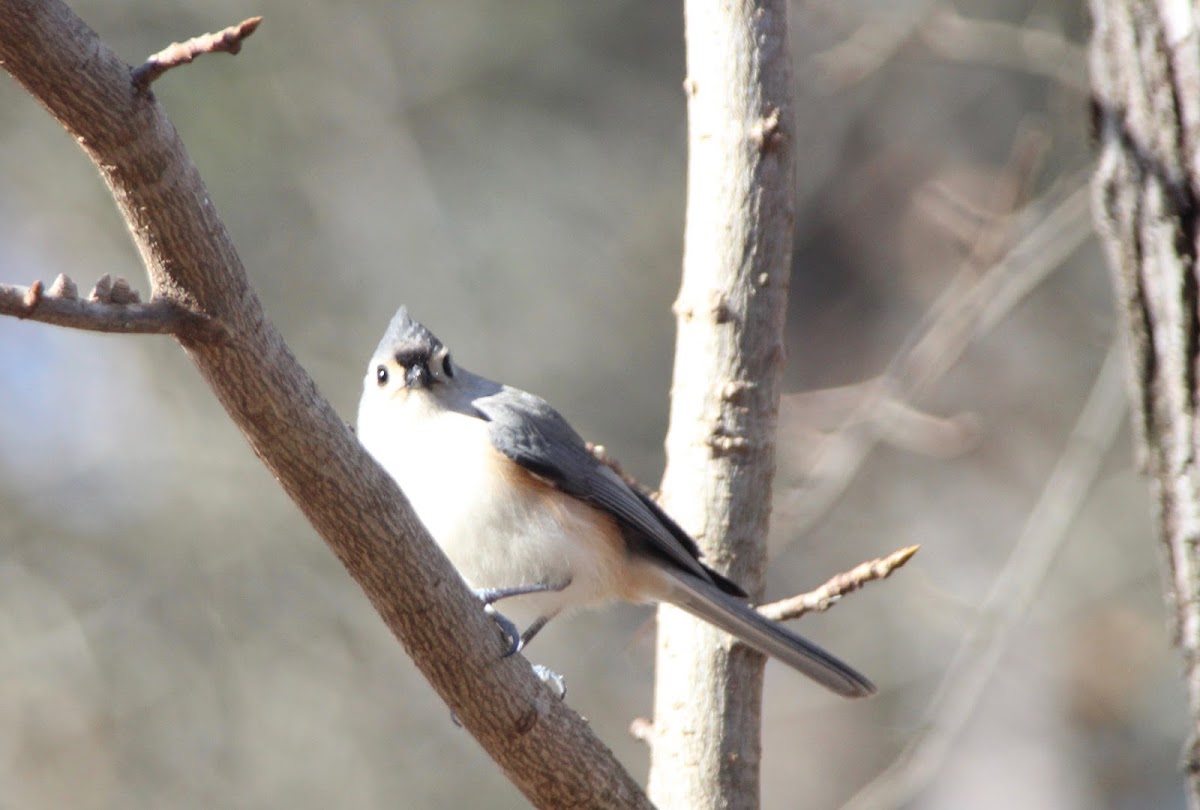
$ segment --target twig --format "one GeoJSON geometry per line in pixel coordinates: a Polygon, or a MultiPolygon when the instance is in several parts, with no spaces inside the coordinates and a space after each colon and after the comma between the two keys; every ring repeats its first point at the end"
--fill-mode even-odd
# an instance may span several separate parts
{"type": "Polygon", "coordinates": [[[170,69],[189,63],[202,54],[221,52],[232,54],[240,52],[243,40],[252,35],[262,21],[262,16],[256,16],[217,32],[194,37],[183,42],[175,42],[150,57],[132,72],[132,81],[137,88],[144,90],[153,82],[170,69]]]}
{"type": "Polygon", "coordinates": [[[78,297],[76,284],[64,275],[60,275],[47,291],[41,281],[36,281],[27,288],[15,285],[0,284],[0,314],[61,326],[91,331],[110,333],[174,335],[192,339],[211,339],[223,333],[222,329],[205,316],[161,297],[144,304],[123,278],[113,281],[106,275],[101,277],[88,299],[78,297]]]}
{"type": "Polygon", "coordinates": [[[1114,341],[1064,449],[990,593],[979,608],[979,620],[964,637],[928,709],[920,732],[909,742],[894,763],[862,789],[843,809],[861,810],[906,806],[933,778],[945,760],[956,738],[970,719],[1013,632],[1028,611],[1061,547],[1068,532],[1125,420],[1126,401],[1124,395],[1121,351],[1114,341]]]}
{"type": "Polygon", "coordinates": [[[834,605],[842,596],[857,590],[870,582],[885,579],[911,559],[919,549],[920,545],[911,545],[886,556],[865,562],[848,571],[836,575],[815,590],[757,607],[758,612],[773,621],[790,621],[811,612],[824,612],[834,605]]]}
{"type": "Polygon", "coordinates": [[[630,723],[629,730],[630,735],[636,740],[648,744],[652,743],[653,732],[654,726],[653,721],[648,718],[639,716],[634,718],[630,723]]]}

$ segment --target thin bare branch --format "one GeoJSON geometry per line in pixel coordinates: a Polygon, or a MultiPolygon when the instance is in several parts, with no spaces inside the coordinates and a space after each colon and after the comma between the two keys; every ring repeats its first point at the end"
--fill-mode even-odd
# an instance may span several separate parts
{"type": "Polygon", "coordinates": [[[1106,357],[1064,449],[990,593],[978,609],[979,620],[964,637],[919,728],[923,729],[910,741],[895,762],[853,797],[846,807],[861,810],[905,806],[932,781],[979,702],[1012,635],[1026,615],[1039,590],[1124,423],[1126,410],[1121,352],[1115,341],[1106,357]]]}
{"type": "Polygon", "coordinates": [[[47,291],[39,280],[28,287],[0,284],[0,314],[50,324],[84,330],[109,333],[176,335],[194,340],[215,338],[223,331],[202,314],[186,309],[170,299],[156,299],[144,304],[123,278],[113,281],[103,276],[88,299],[79,298],[75,284],[66,275],[60,275],[47,291]]]}
{"type": "Polygon", "coordinates": [[[243,41],[257,30],[263,18],[256,16],[217,32],[194,37],[183,42],[174,42],[159,52],[150,56],[144,63],[132,71],[132,82],[139,88],[144,90],[168,70],[191,62],[202,54],[222,52],[232,54],[240,52],[243,41]]]}
{"type": "Polygon", "coordinates": [[[921,41],[934,55],[948,60],[985,64],[1047,78],[1080,93],[1088,92],[1086,61],[1083,47],[1052,31],[966,17],[953,10],[931,2],[904,19],[875,16],[860,22],[850,34],[833,46],[809,57],[805,65],[819,89],[830,93],[844,90],[871,77],[915,41],[921,41]]]}
{"type": "Polygon", "coordinates": [[[829,48],[809,56],[803,65],[803,71],[808,74],[810,82],[824,93],[831,94],[844,91],[870,78],[892,59],[900,49],[910,42],[920,22],[920,17],[900,23],[889,20],[871,19],[863,22],[841,41],[829,48]]]}
{"type": "Polygon", "coordinates": [[[764,616],[775,621],[790,621],[811,612],[825,612],[843,596],[861,588],[870,582],[885,579],[911,559],[919,549],[920,545],[912,545],[896,551],[886,556],[865,562],[848,571],[836,575],[819,587],[809,592],[760,606],[756,609],[764,616]]]}
{"type": "Polygon", "coordinates": [[[943,7],[931,14],[919,29],[922,39],[931,51],[946,59],[988,64],[1046,77],[1080,93],[1089,93],[1084,47],[1051,31],[1007,24],[1003,22],[973,19],[960,15],[954,9],[943,7]]]}
{"type": "Polygon", "coordinates": [[[926,413],[895,397],[887,397],[880,404],[875,424],[879,431],[879,438],[894,446],[908,451],[935,458],[948,459],[962,455],[977,447],[981,431],[980,419],[975,414],[962,413],[949,417],[939,417],[926,413]]]}
{"type": "Polygon", "coordinates": [[[830,27],[850,31],[843,39],[829,48],[811,55],[803,64],[803,70],[818,89],[828,93],[840,92],[868,79],[896,57],[915,37],[920,26],[939,0],[920,0],[917,4],[907,4],[902,14],[864,14],[837,2],[822,3],[817,6],[830,27]]]}
{"type": "Polygon", "coordinates": [[[969,412],[948,417],[937,416],[920,410],[908,403],[880,392],[885,386],[885,380],[878,377],[847,385],[790,394],[785,401],[790,417],[799,420],[806,428],[821,430],[845,430],[861,423],[846,423],[846,414],[874,419],[873,425],[879,439],[902,449],[937,458],[952,458],[968,452],[977,445],[980,429],[979,418],[969,412]],[[858,412],[859,406],[867,397],[882,396],[877,410],[868,414],[858,412]]]}

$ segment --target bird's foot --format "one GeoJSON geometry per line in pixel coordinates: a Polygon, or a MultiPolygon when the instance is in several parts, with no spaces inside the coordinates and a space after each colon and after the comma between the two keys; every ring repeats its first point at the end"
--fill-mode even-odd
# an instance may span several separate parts
{"type": "Polygon", "coordinates": [[[534,673],[543,682],[560,701],[565,699],[567,689],[564,677],[543,665],[533,663],[532,668],[534,673]]]}
{"type": "Polygon", "coordinates": [[[507,647],[502,657],[508,657],[519,651],[522,645],[522,637],[520,631],[514,623],[502,614],[491,604],[485,602],[484,610],[493,620],[497,625],[505,639],[507,647]]]}
{"type": "Polygon", "coordinates": [[[546,623],[550,617],[540,617],[522,634],[514,623],[494,608],[494,603],[504,599],[538,593],[551,592],[560,592],[570,585],[572,579],[568,578],[564,581],[552,583],[545,582],[498,588],[475,589],[475,594],[483,602],[485,612],[489,614],[498,625],[508,644],[508,648],[502,657],[511,656],[523,648],[546,623]]]}

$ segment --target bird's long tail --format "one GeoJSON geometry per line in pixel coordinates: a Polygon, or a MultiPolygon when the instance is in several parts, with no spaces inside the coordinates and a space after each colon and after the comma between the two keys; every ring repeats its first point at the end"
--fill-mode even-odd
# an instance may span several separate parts
{"type": "Polygon", "coordinates": [[[670,588],[665,600],[727,632],[748,645],[785,663],[838,694],[854,698],[872,695],[877,689],[867,678],[826,651],[777,623],[765,618],[750,606],[689,572],[680,570],[669,572],[670,588]]]}

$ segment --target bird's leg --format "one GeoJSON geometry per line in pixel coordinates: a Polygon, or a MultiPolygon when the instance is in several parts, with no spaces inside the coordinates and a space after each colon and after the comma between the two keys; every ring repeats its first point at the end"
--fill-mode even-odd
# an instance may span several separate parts
{"type": "Polygon", "coordinates": [[[548,622],[554,616],[542,616],[531,623],[521,635],[519,649],[522,649],[529,644],[534,637],[548,622]]]}
{"type": "Polygon", "coordinates": [[[484,603],[484,609],[498,625],[509,643],[509,647],[503,657],[507,657],[519,651],[546,623],[551,617],[538,618],[523,635],[513,622],[495,609],[494,603],[504,599],[538,593],[553,592],[561,592],[570,585],[573,580],[569,577],[559,582],[544,582],[498,588],[475,589],[474,593],[484,603]]]}
{"type": "Polygon", "coordinates": [[[562,581],[553,583],[549,582],[543,582],[496,588],[489,588],[475,589],[474,593],[486,606],[505,599],[536,593],[551,592],[561,592],[572,583],[572,579],[568,577],[562,581]]]}

